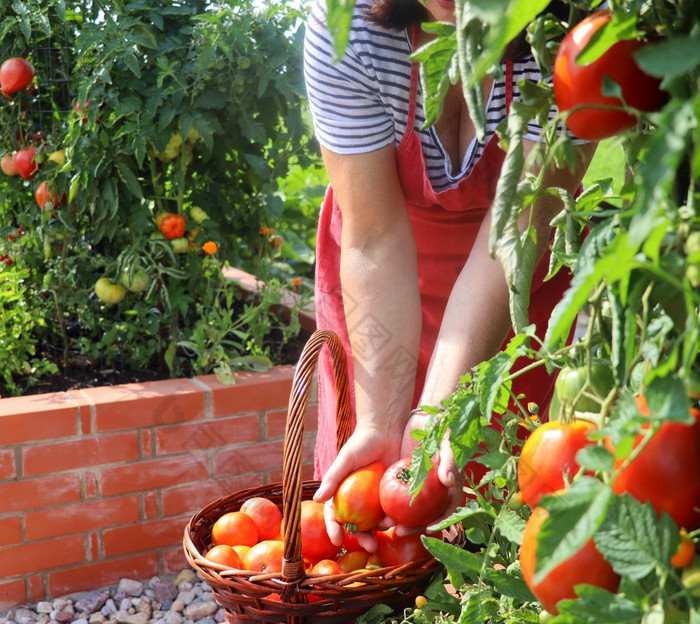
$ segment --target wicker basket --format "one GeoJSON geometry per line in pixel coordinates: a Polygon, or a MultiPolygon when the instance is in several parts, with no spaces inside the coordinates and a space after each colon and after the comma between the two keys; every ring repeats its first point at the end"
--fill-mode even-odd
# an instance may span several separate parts
{"type": "MultiPolygon", "coordinates": [[[[305,574],[301,553],[300,517],[301,501],[311,498],[319,485],[318,481],[301,481],[301,456],[304,417],[310,393],[313,375],[322,347],[328,346],[333,362],[337,402],[337,443],[339,449],[349,436],[351,424],[347,369],[345,353],[337,335],[331,331],[319,330],[314,333],[305,346],[295,372],[288,411],[284,449],[282,482],[242,490],[212,502],[192,517],[185,530],[183,544],[186,557],[191,566],[198,571],[211,588],[217,603],[223,607],[230,623],[256,622],[292,624],[318,623],[333,624],[349,624],[377,603],[385,604],[396,611],[409,605],[425,588],[435,573],[441,570],[441,566],[433,557],[403,565],[330,576],[305,574]],[[224,513],[238,510],[248,498],[262,496],[270,499],[284,512],[284,556],[282,572],[262,574],[252,571],[231,570],[207,560],[203,557],[211,546],[211,530],[214,523],[224,513]]],[[[464,534],[460,527],[452,527],[443,535],[452,544],[464,544],[464,534]]]]}

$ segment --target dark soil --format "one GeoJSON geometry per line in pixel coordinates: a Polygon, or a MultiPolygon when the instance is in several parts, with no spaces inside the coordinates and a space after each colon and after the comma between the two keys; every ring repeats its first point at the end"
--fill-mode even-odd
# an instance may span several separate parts
{"type": "MultiPolygon", "coordinates": [[[[75,356],[70,359],[68,367],[59,373],[43,375],[37,379],[14,379],[17,386],[25,388],[22,395],[31,395],[101,386],[164,380],[170,377],[168,369],[155,366],[151,369],[132,370],[103,367],[97,362],[85,357],[75,356]]],[[[308,331],[302,330],[298,336],[283,344],[273,336],[269,337],[269,343],[275,355],[275,364],[296,364],[303,348],[310,335],[308,331]]],[[[37,356],[54,362],[60,367],[53,354],[47,350],[40,350],[37,356]]],[[[5,397],[12,395],[0,380],[0,396],[5,397]]],[[[188,377],[193,375],[183,374],[188,377]]]]}

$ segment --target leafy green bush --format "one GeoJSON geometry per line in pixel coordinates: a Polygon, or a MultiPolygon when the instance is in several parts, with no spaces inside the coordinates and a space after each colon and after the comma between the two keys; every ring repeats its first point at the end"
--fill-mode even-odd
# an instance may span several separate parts
{"type": "MultiPolygon", "coordinates": [[[[241,295],[225,293],[234,286],[212,276],[228,265],[238,266],[282,288],[312,275],[314,214],[306,208],[307,191],[292,181],[318,161],[305,116],[301,70],[301,14],[285,4],[261,8],[250,0],[121,2],[111,4],[37,0],[0,7],[0,60],[19,55],[34,64],[35,82],[0,102],[0,145],[7,155],[33,145],[41,168],[33,179],[0,175],[2,232],[21,226],[26,233],[16,262],[26,273],[26,293],[51,308],[52,321],[43,331],[43,341],[60,346],[62,367],[67,365],[71,348],[109,364],[118,357],[122,366],[166,368],[171,376],[212,370],[215,360],[195,358],[182,346],[217,308],[210,295],[216,291],[228,302],[241,295]],[[184,217],[185,233],[172,240],[164,237],[156,220],[167,212],[184,217]],[[119,303],[108,305],[92,290],[100,277],[132,286],[133,293],[109,285],[119,303]],[[42,202],[33,196],[42,182],[50,188],[42,202]],[[125,340],[138,347],[125,352],[117,346],[125,340]]],[[[264,350],[257,331],[254,340],[227,342],[228,361],[264,350]]]]}

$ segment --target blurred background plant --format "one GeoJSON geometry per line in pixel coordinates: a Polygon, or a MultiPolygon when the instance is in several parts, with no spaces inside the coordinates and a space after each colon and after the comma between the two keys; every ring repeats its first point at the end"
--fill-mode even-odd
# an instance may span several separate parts
{"type": "MultiPolygon", "coordinates": [[[[0,293],[2,310],[30,310],[22,331],[0,336],[1,341],[22,340],[22,352],[3,360],[3,393],[22,394],[53,366],[66,372],[78,361],[89,368],[152,369],[166,376],[198,374],[250,365],[274,361],[280,351],[262,339],[274,331],[282,332],[283,341],[298,331],[298,323],[277,319],[274,290],[295,289],[300,307],[307,300],[313,273],[316,212],[325,181],[306,117],[301,66],[302,10],[286,3],[262,6],[249,0],[95,2],[32,0],[0,7],[0,62],[18,56],[31,62],[35,75],[29,86],[6,95],[0,103],[0,149],[8,165],[0,179],[0,251],[3,280],[15,286],[0,293]],[[220,271],[231,264],[256,275],[271,291],[249,302],[220,271]],[[31,163],[18,175],[11,165],[23,157],[31,163]]],[[[19,321],[0,327],[6,333],[19,321]]]]}

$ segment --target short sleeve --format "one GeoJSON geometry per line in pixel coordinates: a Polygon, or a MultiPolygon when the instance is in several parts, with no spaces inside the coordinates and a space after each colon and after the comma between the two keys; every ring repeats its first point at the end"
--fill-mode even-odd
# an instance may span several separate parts
{"type": "MultiPolygon", "coordinates": [[[[341,61],[335,62],[332,37],[327,29],[324,2],[318,1],[314,5],[307,21],[304,48],[304,73],[308,101],[316,136],[320,144],[333,152],[348,154],[369,152],[393,143],[395,130],[393,118],[382,101],[376,78],[371,65],[364,57],[361,35],[351,33],[351,40],[341,61]]],[[[359,18],[353,20],[353,30],[357,30],[359,18]]]]}

